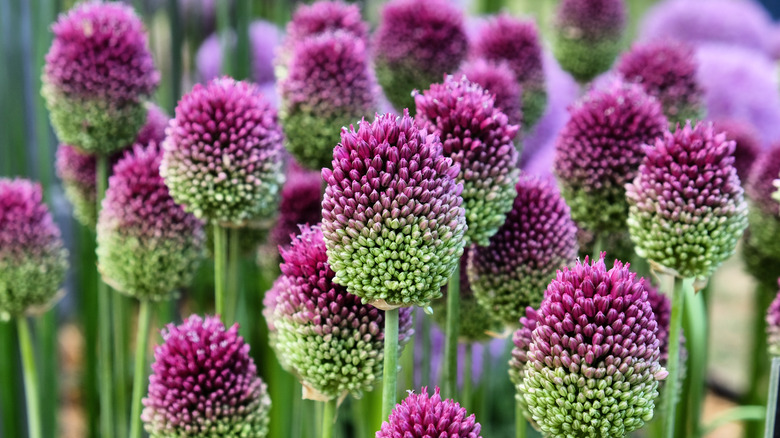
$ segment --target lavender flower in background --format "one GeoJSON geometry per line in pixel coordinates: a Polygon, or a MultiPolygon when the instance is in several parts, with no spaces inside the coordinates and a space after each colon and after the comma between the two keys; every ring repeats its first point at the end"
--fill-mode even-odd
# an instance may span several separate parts
{"type": "Polygon", "coordinates": [[[52,125],[60,141],[91,153],[108,153],[130,145],[147,117],[144,101],[154,93],[160,79],[148,46],[143,24],[130,7],[119,3],[85,2],[62,14],[52,28],[54,36],[44,67],[42,93],[49,111],[52,125]]]}
{"type": "Polygon", "coordinates": [[[341,30],[351,35],[355,38],[366,44],[368,43],[368,24],[362,20],[360,8],[355,4],[351,4],[340,1],[327,1],[319,0],[309,5],[303,4],[298,6],[287,26],[287,35],[285,41],[285,50],[291,50],[297,44],[312,36],[341,30]]]}
{"type": "Polygon", "coordinates": [[[774,356],[780,356],[780,293],[778,293],[777,297],[773,300],[768,309],[766,317],[769,353],[774,356]]]}
{"type": "Polygon", "coordinates": [[[467,410],[451,399],[441,400],[440,391],[436,386],[433,395],[428,395],[428,387],[422,387],[420,395],[409,390],[409,395],[399,404],[394,408],[388,420],[383,422],[381,429],[376,434],[376,438],[415,437],[413,436],[447,438],[480,438],[481,425],[476,420],[474,414],[468,415],[467,410]]]}
{"type": "Polygon", "coordinates": [[[59,297],[58,292],[65,279],[65,274],[69,267],[68,254],[61,237],[60,231],[54,223],[47,207],[43,202],[42,190],[40,185],[24,179],[14,179],[0,178],[0,319],[5,320],[25,315],[42,313],[55,303],[59,297]]]}
{"type": "Polygon", "coordinates": [[[270,402],[266,385],[257,375],[257,369],[249,353],[249,346],[238,334],[238,324],[227,329],[217,317],[191,315],[179,327],[169,323],[162,332],[164,343],[155,348],[152,374],[149,379],[148,397],[143,399],[144,409],[142,415],[146,430],[152,438],[166,438],[207,437],[217,433],[222,436],[251,437],[263,438],[268,433],[270,402]]]}
{"type": "Polygon", "coordinates": [[[323,184],[320,172],[306,170],[293,161],[288,164],[286,180],[281,192],[278,217],[275,225],[271,232],[271,240],[274,245],[285,246],[289,244],[292,238],[300,232],[299,224],[315,225],[321,221],[321,193],[323,184]]]}
{"type": "MultiPolygon", "coordinates": [[[[470,81],[479,85],[493,95],[495,107],[507,116],[509,124],[519,126],[522,120],[522,90],[513,72],[505,61],[498,62],[486,61],[482,59],[470,60],[462,66],[455,77],[465,76],[470,81]]],[[[516,139],[516,143],[519,143],[519,134],[516,139]]]]}

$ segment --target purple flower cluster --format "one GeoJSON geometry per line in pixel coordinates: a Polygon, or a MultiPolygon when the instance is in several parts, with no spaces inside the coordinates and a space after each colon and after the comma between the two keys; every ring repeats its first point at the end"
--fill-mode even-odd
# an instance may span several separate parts
{"type": "MultiPolygon", "coordinates": [[[[483,59],[476,59],[464,64],[456,76],[463,75],[470,81],[479,85],[493,95],[495,107],[501,110],[507,117],[510,124],[519,126],[522,121],[522,89],[516,80],[513,72],[505,61],[497,62],[487,61],[483,59]]],[[[516,138],[516,143],[519,143],[519,138],[516,138]]]]}
{"type": "Polygon", "coordinates": [[[399,404],[394,408],[387,421],[383,422],[381,429],[376,434],[376,438],[426,437],[449,438],[480,438],[481,426],[476,420],[474,414],[468,415],[467,411],[456,402],[449,399],[442,401],[439,388],[435,388],[433,395],[428,395],[428,387],[423,387],[420,394],[411,393],[399,404]]]}
{"type": "Polygon", "coordinates": [[[287,26],[287,32],[285,47],[290,50],[294,45],[303,41],[309,37],[321,34],[340,30],[348,33],[363,43],[368,43],[368,25],[363,21],[359,7],[355,4],[350,4],[340,1],[319,0],[309,5],[301,4],[296,10],[287,26]]]}
{"type": "Polygon", "coordinates": [[[289,244],[292,238],[300,232],[299,224],[317,225],[321,220],[321,193],[323,184],[320,172],[306,170],[293,161],[288,164],[286,180],[281,192],[278,217],[275,225],[271,232],[271,240],[275,245],[282,246],[289,244]]]}
{"type": "Polygon", "coordinates": [[[713,125],[716,132],[725,132],[727,140],[735,142],[735,149],[733,154],[735,159],[734,164],[738,175],[741,181],[747,181],[749,176],[750,171],[756,159],[763,151],[762,143],[760,135],[752,124],[746,121],[738,119],[721,119],[713,121],[713,125]]]}

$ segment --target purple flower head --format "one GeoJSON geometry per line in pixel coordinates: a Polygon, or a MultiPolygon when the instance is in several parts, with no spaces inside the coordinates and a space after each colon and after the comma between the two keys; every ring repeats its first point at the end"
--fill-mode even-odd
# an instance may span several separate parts
{"type": "Polygon", "coordinates": [[[477,423],[474,414],[468,415],[467,410],[451,399],[441,400],[440,389],[436,387],[433,395],[428,395],[428,387],[422,387],[420,395],[409,390],[409,395],[393,409],[387,421],[383,422],[380,430],[375,434],[376,438],[421,437],[454,438],[480,438],[481,425],[477,423]]]}
{"type": "Polygon", "coordinates": [[[594,89],[570,108],[570,119],[559,134],[556,144],[554,163],[554,171],[562,187],[562,194],[572,209],[572,218],[585,229],[598,232],[624,230],[629,206],[625,199],[625,184],[633,180],[644,154],[643,145],[652,141],[666,131],[668,125],[658,101],[645,93],[638,85],[621,83],[616,81],[601,89],[594,89]]]}
{"type": "Polygon", "coordinates": [[[340,129],[360,119],[364,114],[376,111],[378,90],[365,43],[351,34],[343,31],[335,31],[316,35],[299,42],[294,47],[290,61],[288,74],[279,84],[282,103],[280,113],[287,140],[286,146],[299,163],[309,168],[317,170],[327,167],[332,158],[333,148],[338,142],[340,129]]]}
{"type": "Polygon", "coordinates": [[[486,61],[482,59],[477,59],[463,64],[456,77],[465,76],[468,80],[481,86],[493,96],[495,107],[501,110],[507,117],[510,124],[515,125],[520,125],[522,118],[522,90],[519,84],[515,79],[514,74],[505,61],[497,62],[486,61]]]}
{"type": "Polygon", "coordinates": [[[77,145],[84,150],[104,153],[113,151],[130,143],[143,123],[145,112],[142,102],[153,94],[161,77],[155,67],[141,20],[136,16],[131,7],[118,3],[85,2],[62,14],[52,28],[54,38],[46,59],[43,77],[43,91],[55,130],[62,143],[77,145]]]}
{"type": "Polygon", "coordinates": [[[465,235],[472,242],[485,247],[490,238],[504,222],[506,213],[512,208],[512,203],[516,195],[515,186],[519,172],[517,167],[518,157],[513,141],[518,131],[518,126],[509,124],[507,116],[494,106],[494,99],[485,89],[463,77],[456,79],[452,76],[447,76],[442,84],[434,84],[422,93],[414,92],[417,125],[439,136],[442,143],[444,155],[460,165],[460,171],[456,180],[464,186],[462,194],[468,228],[465,235]]]}
{"type": "Polygon", "coordinates": [[[203,251],[205,237],[202,222],[187,212],[170,197],[168,189],[159,173],[162,152],[156,142],[152,142],[148,146],[136,145],[123,156],[115,165],[97,222],[97,248],[98,264],[104,281],[120,292],[140,299],[157,301],[169,298],[176,288],[187,286],[191,281],[203,251]]]}
{"type": "MultiPolygon", "coordinates": [[[[523,382],[524,372],[529,360],[528,355],[533,338],[533,333],[540,321],[539,313],[532,307],[528,306],[525,310],[525,315],[519,319],[520,326],[513,334],[512,338],[513,346],[508,371],[510,379],[515,386],[519,385],[523,382]]],[[[525,417],[530,419],[532,416],[524,397],[517,395],[516,400],[525,417]]],[[[534,421],[533,426],[538,429],[538,427],[534,421]]]]}
{"type": "Polygon", "coordinates": [[[321,201],[322,181],[320,172],[306,170],[293,161],[288,165],[286,181],[282,188],[277,221],[271,233],[271,239],[274,244],[280,246],[285,246],[289,244],[292,238],[300,232],[299,224],[311,225],[318,224],[321,220],[321,201]]]}
{"type": "Polygon", "coordinates": [[[54,223],[51,215],[43,200],[41,185],[24,179],[12,179],[0,178],[0,319],[4,320],[30,313],[39,313],[46,310],[57,298],[57,293],[64,280],[68,265],[67,255],[59,230],[54,223]]]}
{"type": "MultiPolygon", "coordinates": [[[[382,374],[384,347],[384,312],[368,304],[362,304],[360,298],[347,292],[345,288],[333,282],[335,274],[328,264],[325,244],[321,230],[317,227],[302,226],[300,233],[288,248],[280,248],[283,262],[280,266],[282,273],[264,299],[264,315],[269,327],[271,344],[283,366],[298,377],[305,389],[304,397],[319,400],[329,400],[350,394],[360,397],[364,391],[370,391],[382,374]]],[[[399,324],[399,342],[402,347],[413,335],[411,308],[400,309],[399,324]]]]}
{"type": "Polygon", "coordinates": [[[373,122],[361,121],[356,129],[342,129],[341,141],[333,151],[332,169],[322,169],[322,175],[327,185],[322,206],[323,221],[322,228],[328,252],[328,260],[336,274],[334,282],[343,286],[366,302],[379,306],[409,306],[414,305],[427,306],[430,301],[441,296],[440,290],[456,267],[465,245],[466,220],[461,197],[462,187],[455,179],[461,170],[459,165],[443,155],[439,137],[419,128],[405,110],[401,118],[392,114],[377,115],[373,122]]]}
{"type": "Polygon", "coordinates": [[[191,315],[180,325],[168,324],[162,332],[164,343],[155,348],[152,374],[149,379],[148,396],[143,399],[144,409],[142,415],[146,431],[153,437],[167,438],[180,437],[211,437],[217,430],[221,436],[237,436],[265,437],[268,432],[270,401],[265,383],[258,377],[255,363],[249,355],[249,346],[238,333],[238,324],[226,329],[218,317],[191,315]]]}
{"type": "Polygon", "coordinates": [[[343,31],[364,43],[368,43],[368,24],[363,21],[359,7],[355,4],[350,4],[340,1],[324,1],[320,0],[308,5],[302,4],[297,8],[287,26],[287,33],[285,45],[290,49],[297,44],[312,36],[335,31],[343,31]]]}
{"type": "Polygon", "coordinates": [[[537,177],[523,174],[516,186],[517,196],[504,224],[491,239],[488,247],[473,247],[468,264],[468,272],[470,283],[478,302],[504,324],[515,326],[527,306],[537,306],[541,300],[544,289],[559,268],[574,263],[578,250],[576,235],[577,229],[569,214],[569,209],[552,184],[537,177]]]}
{"type": "Polygon", "coordinates": [[[700,119],[703,111],[703,92],[697,81],[697,65],[692,47],[680,42],[665,40],[636,45],[628,52],[621,56],[617,66],[617,73],[626,81],[636,83],[643,87],[646,93],[657,98],[663,105],[664,112],[672,124],[683,123],[689,119],[700,119]]]}
{"type": "MultiPolygon", "coordinates": [[[[251,48],[251,80],[258,84],[269,84],[275,82],[274,66],[273,62],[276,48],[281,40],[281,31],[275,24],[262,20],[254,20],[249,27],[249,40],[251,48]]],[[[195,62],[198,74],[198,78],[201,83],[207,83],[214,79],[219,77],[222,66],[222,57],[220,41],[218,35],[212,34],[203,41],[196,54],[195,62]]],[[[230,42],[233,48],[237,42],[233,37],[230,42]]]]}
{"type": "Polygon", "coordinates": [[[647,289],[648,297],[647,298],[653,311],[658,328],[656,335],[660,345],[660,359],[662,364],[666,364],[668,358],[669,338],[669,334],[671,318],[671,303],[670,299],[647,281],[645,283],[647,289]]]}
{"type": "Polygon", "coordinates": [[[780,174],[780,142],[758,156],[750,171],[745,186],[745,191],[751,206],[748,213],[749,232],[746,237],[747,248],[743,252],[745,256],[746,264],[753,275],[760,280],[773,284],[778,274],[776,261],[780,259],[780,246],[777,242],[777,237],[780,233],[780,203],[772,196],[776,189],[774,182],[780,174]],[[755,254],[747,255],[748,249],[755,254]],[[761,263],[751,263],[751,259],[761,263]],[[760,264],[766,265],[761,268],[760,264]]]}
{"type": "Polygon", "coordinates": [[[769,353],[774,356],[780,356],[780,293],[778,293],[777,297],[773,300],[768,309],[766,317],[769,353]]]}
{"type": "Polygon", "coordinates": [[[716,132],[725,132],[727,139],[736,143],[734,154],[735,161],[734,165],[737,171],[740,181],[748,181],[750,170],[757,158],[763,151],[762,141],[760,135],[752,124],[746,121],[738,119],[721,119],[713,121],[713,125],[716,132]]]}
{"type": "Polygon", "coordinates": [[[283,138],[276,113],[254,85],[224,77],[212,81],[206,86],[196,84],[191,92],[185,95],[177,105],[175,117],[168,126],[168,135],[163,145],[164,153],[160,170],[174,200],[200,219],[226,225],[240,225],[250,220],[266,216],[276,209],[279,189],[283,181],[283,138]]]}
{"type": "Polygon", "coordinates": [[[628,227],[638,255],[647,259],[655,269],[665,271],[684,278],[707,279],[724,260],[731,256],[747,225],[747,207],[734,164],[735,142],[727,140],[725,133],[717,133],[710,123],[699,123],[692,127],[689,123],[672,133],[666,132],[650,146],[645,147],[645,156],[634,181],[626,186],[629,208],[628,227]]]}
{"type": "Polygon", "coordinates": [[[468,53],[468,43],[462,11],[446,0],[430,0],[423,2],[415,0],[392,0],[383,7],[378,27],[374,35],[375,59],[378,79],[390,103],[398,110],[407,109],[413,110],[415,104],[410,93],[415,89],[421,90],[441,79],[444,74],[454,73],[468,53]]]}
{"type": "Polygon", "coordinates": [[[772,198],[772,194],[777,190],[773,183],[780,174],[780,143],[777,143],[760,155],[751,168],[745,186],[745,190],[746,194],[752,203],[759,209],[766,214],[776,216],[780,219],[780,204],[772,198]]]}
{"type": "Polygon", "coordinates": [[[623,0],[562,0],[558,7],[555,19],[555,27],[575,38],[580,38],[593,42],[608,39],[619,39],[622,35],[626,22],[626,7],[623,0]]]}
{"type": "Polygon", "coordinates": [[[652,418],[658,383],[668,375],[660,363],[660,342],[657,338],[658,325],[648,298],[647,284],[622,263],[616,260],[612,269],[606,269],[603,253],[599,261],[578,263],[572,268],[563,268],[549,285],[539,310],[528,312],[535,321],[525,359],[525,364],[519,372],[518,394],[525,404],[532,419],[546,436],[622,436],[641,427],[652,418]],[[557,402],[562,399],[571,401],[563,404],[557,402]],[[590,421],[580,421],[586,415],[590,421]]]}

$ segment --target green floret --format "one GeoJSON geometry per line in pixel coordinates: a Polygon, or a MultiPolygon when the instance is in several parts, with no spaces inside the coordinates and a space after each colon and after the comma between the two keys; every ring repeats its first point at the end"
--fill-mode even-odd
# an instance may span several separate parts
{"type": "MultiPolygon", "coordinates": [[[[548,96],[543,83],[533,87],[527,86],[523,89],[522,100],[522,109],[523,121],[522,126],[525,132],[529,132],[544,115],[547,105],[548,96]]],[[[515,141],[521,142],[519,134],[515,141]]]]}
{"type": "Polygon", "coordinates": [[[58,293],[63,282],[68,268],[67,251],[61,248],[56,248],[42,256],[25,256],[18,260],[6,259],[0,259],[0,319],[7,320],[27,314],[38,314],[48,309],[58,297],[58,293]]]}
{"type": "Polygon", "coordinates": [[[621,187],[602,187],[597,192],[582,186],[574,186],[561,180],[561,193],[571,209],[571,215],[575,222],[581,227],[588,230],[596,230],[606,232],[619,232],[625,229],[625,225],[628,214],[629,206],[625,196],[625,189],[621,187]]]}
{"type": "Polygon", "coordinates": [[[73,209],[73,214],[77,221],[84,226],[94,230],[97,220],[97,208],[94,193],[89,193],[81,188],[79,185],[63,181],[63,187],[66,197],[71,204],[73,209]]]}
{"type": "Polygon", "coordinates": [[[563,69],[571,74],[578,82],[588,82],[611,67],[620,51],[621,45],[619,39],[608,39],[601,41],[593,41],[582,38],[574,38],[558,33],[553,44],[553,50],[555,57],[563,69]]]}
{"type": "Polygon", "coordinates": [[[280,119],[284,130],[287,150],[293,155],[298,163],[307,168],[317,170],[327,167],[331,167],[331,162],[333,158],[333,149],[339,143],[341,128],[355,123],[366,114],[331,115],[326,117],[318,115],[303,109],[280,112],[280,119]]]}
{"type": "Polygon", "coordinates": [[[377,59],[375,65],[377,80],[381,86],[388,101],[400,112],[404,109],[408,109],[410,115],[414,115],[416,111],[416,107],[412,91],[427,89],[432,84],[443,79],[441,74],[431,74],[411,65],[404,65],[390,66],[385,60],[377,59]]]}
{"type": "Polygon", "coordinates": [[[499,275],[479,275],[471,265],[470,279],[473,285],[477,302],[497,319],[512,327],[517,326],[519,319],[525,315],[525,310],[527,306],[538,308],[548,284],[555,277],[558,266],[551,265],[547,272],[535,269],[527,265],[520,265],[515,268],[514,273],[503,273],[499,275]]]}

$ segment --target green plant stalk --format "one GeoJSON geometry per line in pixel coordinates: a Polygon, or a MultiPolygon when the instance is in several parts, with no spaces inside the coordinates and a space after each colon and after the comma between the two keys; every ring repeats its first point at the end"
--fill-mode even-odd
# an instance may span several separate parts
{"type": "MultiPolygon", "coordinates": [[[[750,361],[751,379],[746,399],[747,404],[766,406],[767,402],[767,391],[769,376],[769,366],[770,360],[768,352],[765,315],[770,304],[776,293],[760,284],[755,289],[754,300],[753,334],[750,361]]],[[[746,423],[746,436],[763,436],[763,422],[751,421],[746,423]]]]}
{"type": "Polygon", "coordinates": [[[249,26],[252,15],[253,1],[241,1],[235,3],[236,13],[236,30],[237,36],[234,71],[234,77],[239,80],[251,80],[251,54],[249,36],[249,26]]]}
{"type": "Polygon", "coordinates": [[[521,396],[516,394],[516,398],[515,402],[516,406],[515,411],[515,422],[516,438],[526,438],[527,434],[527,421],[525,417],[519,401],[517,398],[521,396]]]}
{"type": "Polygon", "coordinates": [[[125,435],[128,428],[128,407],[127,386],[128,382],[127,361],[127,354],[129,347],[127,337],[127,326],[129,322],[129,318],[127,318],[128,309],[126,305],[127,298],[117,293],[112,298],[112,318],[115,323],[113,325],[114,371],[115,403],[116,412],[115,417],[117,431],[120,431],[120,437],[125,435]]]}
{"type": "MultiPolygon", "coordinates": [[[[182,53],[184,49],[179,9],[179,0],[168,0],[168,18],[170,21],[171,55],[171,68],[170,85],[171,99],[168,108],[169,114],[173,115],[175,107],[180,97],[183,68],[183,62],[182,53]]],[[[223,4],[228,2],[219,2],[223,4]]]]}
{"type": "Polygon", "coordinates": [[[766,410],[765,406],[739,406],[730,409],[724,413],[720,415],[703,429],[702,435],[706,436],[723,425],[733,422],[747,421],[750,422],[761,421],[765,420],[766,410]]]}
{"type": "Polygon", "coordinates": [[[86,227],[80,226],[78,243],[79,247],[79,283],[82,291],[79,315],[80,319],[83,323],[85,343],[84,348],[84,373],[83,382],[84,406],[85,412],[91,413],[86,418],[88,431],[91,438],[98,438],[100,434],[98,413],[100,409],[100,400],[98,388],[99,382],[98,328],[99,322],[96,316],[99,312],[97,284],[97,272],[93,267],[96,263],[95,240],[94,230],[90,230],[86,227]]]}
{"type": "Polygon", "coordinates": [[[26,392],[26,401],[29,438],[42,438],[40,403],[38,384],[38,376],[35,361],[35,356],[31,338],[29,325],[26,317],[22,316],[17,318],[17,327],[24,374],[24,380],[26,392]]]}
{"type": "Polygon", "coordinates": [[[220,50],[222,58],[221,63],[221,73],[230,76],[235,75],[234,66],[234,60],[231,42],[231,30],[230,7],[232,2],[226,1],[219,1],[217,4],[217,31],[220,41],[220,50]]]}
{"type": "Polygon", "coordinates": [[[366,395],[360,399],[351,399],[352,414],[354,421],[354,430],[358,437],[370,437],[372,432],[369,426],[370,415],[367,402],[368,398],[368,394],[364,394],[366,395]]]}
{"type": "Polygon", "coordinates": [[[472,343],[470,342],[465,344],[465,356],[463,372],[463,384],[462,388],[461,405],[468,409],[472,409],[472,343]]]}
{"type": "Polygon", "coordinates": [[[458,263],[450,278],[447,291],[446,312],[446,327],[442,379],[443,393],[445,397],[453,398],[457,397],[457,348],[459,332],[459,310],[460,288],[460,263],[458,263]]]}
{"type": "Polygon", "coordinates": [[[322,418],[322,438],[334,438],[334,429],[336,421],[337,405],[337,399],[334,398],[326,402],[324,402],[322,418]]]}
{"type": "Polygon", "coordinates": [[[672,298],[672,307],[670,324],[669,345],[669,350],[667,366],[668,375],[667,380],[670,384],[665,388],[664,395],[664,438],[675,438],[676,397],[677,391],[675,390],[680,374],[680,344],[679,340],[683,321],[685,285],[686,279],[675,277],[672,298]]]}
{"type": "Polygon", "coordinates": [[[398,364],[398,338],[399,308],[385,311],[384,348],[384,352],[382,392],[382,416],[383,420],[387,420],[396,403],[398,364]]]}
{"type": "Polygon", "coordinates": [[[780,379],[780,357],[772,357],[768,401],[766,409],[765,438],[773,438],[777,427],[777,420],[776,418],[779,393],[780,379]]]}
{"type": "Polygon", "coordinates": [[[0,378],[2,382],[4,390],[0,392],[0,414],[2,414],[2,426],[3,436],[14,437],[21,436],[18,423],[23,416],[18,410],[16,385],[17,381],[17,362],[16,358],[17,350],[17,341],[14,332],[14,325],[7,322],[0,322],[0,353],[6,360],[0,360],[0,378]]]}
{"type": "Polygon", "coordinates": [[[141,438],[142,431],[141,422],[142,397],[144,393],[146,376],[146,359],[148,344],[149,332],[151,317],[150,305],[148,300],[141,300],[139,306],[136,341],[135,362],[131,414],[131,421],[130,438],[141,438]]]}
{"type": "Polygon", "coordinates": [[[216,223],[213,228],[214,246],[214,271],[215,293],[215,313],[221,317],[224,322],[229,321],[225,318],[226,304],[227,244],[227,230],[216,223]]]}
{"type": "MultiPolygon", "coordinates": [[[[106,437],[116,436],[114,430],[115,423],[114,418],[115,407],[114,400],[113,367],[111,341],[112,328],[111,321],[111,292],[98,273],[97,277],[98,291],[98,305],[99,309],[98,316],[99,345],[100,375],[100,402],[101,436],[106,437]]],[[[99,154],[97,158],[97,210],[100,211],[101,203],[106,191],[108,179],[108,157],[104,154],[99,154]]]]}
{"type": "Polygon", "coordinates": [[[686,336],[690,341],[686,343],[688,349],[687,386],[688,394],[683,393],[683,404],[686,409],[683,416],[679,417],[686,426],[686,430],[683,436],[694,437],[702,436],[700,422],[702,411],[702,403],[705,396],[705,386],[707,378],[708,348],[709,337],[708,332],[708,316],[704,301],[704,291],[695,294],[685,293],[685,299],[686,336]]]}
{"type": "MultiPolygon", "coordinates": [[[[237,228],[231,228],[227,230],[228,238],[228,252],[225,305],[224,321],[227,323],[232,323],[236,321],[236,313],[240,294],[241,278],[241,264],[240,241],[241,229],[237,228]]],[[[249,326],[242,326],[245,330],[249,330],[249,326]]]]}
{"type": "Polygon", "coordinates": [[[603,233],[596,232],[594,236],[593,243],[591,259],[591,264],[595,260],[599,260],[601,253],[605,247],[605,241],[603,233]]]}

